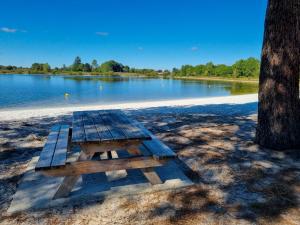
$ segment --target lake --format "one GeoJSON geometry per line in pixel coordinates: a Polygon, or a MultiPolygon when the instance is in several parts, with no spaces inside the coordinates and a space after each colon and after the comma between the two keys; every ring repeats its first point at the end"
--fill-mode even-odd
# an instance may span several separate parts
{"type": "Polygon", "coordinates": [[[248,83],[213,81],[177,80],[173,79],[132,77],[114,76],[89,76],[55,75],[28,75],[11,74],[7,75],[0,75],[0,109],[19,108],[28,108],[53,107],[77,105],[102,104],[108,104],[129,102],[167,100],[193,98],[234,95],[256,93],[258,84],[248,83]]]}

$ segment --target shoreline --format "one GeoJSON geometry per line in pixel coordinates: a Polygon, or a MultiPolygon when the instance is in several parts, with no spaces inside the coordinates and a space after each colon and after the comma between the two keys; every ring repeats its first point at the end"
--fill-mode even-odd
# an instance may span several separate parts
{"type": "MultiPolygon", "coordinates": [[[[157,78],[170,79],[179,80],[210,81],[230,82],[245,83],[249,83],[258,84],[259,82],[258,77],[257,79],[237,78],[217,77],[218,76],[206,77],[198,76],[200,77],[194,76],[165,76],[159,75],[151,76],[143,74],[126,73],[118,72],[114,72],[112,73],[98,73],[85,73],[81,74],[69,73],[60,73],[56,74],[52,73],[43,73],[39,74],[31,73],[33,74],[27,73],[20,73],[17,75],[35,75],[56,76],[84,76],[82,77],[89,76],[108,76],[117,75],[125,77],[130,77],[130,76],[134,77],[143,78],[157,78]]],[[[15,73],[0,73],[0,75],[13,75],[17,73],[15,73]]]]}
{"type": "Polygon", "coordinates": [[[195,80],[212,81],[216,81],[229,82],[246,83],[251,83],[258,84],[259,82],[259,80],[257,79],[253,79],[239,78],[235,78],[211,77],[198,77],[188,76],[186,77],[173,77],[173,79],[186,80],[195,80]]]}
{"type": "Polygon", "coordinates": [[[5,110],[0,112],[0,117],[2,121],[28,119],[36,117],[48,117],[62,115],[66,114],[70,114],[74,111],[95,110],[114,109],[133,110],[150,108],[161,107],[191,106],[204,105],[232,104],[244,104],[258,101],[258,94],[247,94],[245,95],[225,96],[219,97],[197,98],[184,99],[170,100],[154,101],[144,102],[134,102],[114,104],[101,105],[97,104],[62,107],[36,108],[22,109],[5,110]]]}

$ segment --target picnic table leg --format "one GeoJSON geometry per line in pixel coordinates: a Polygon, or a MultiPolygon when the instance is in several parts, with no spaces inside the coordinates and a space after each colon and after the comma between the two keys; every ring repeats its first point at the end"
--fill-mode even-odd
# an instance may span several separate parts
{"type": "MultiPolygon", "coordinates": [[[[162,184],[163,183],[158,175],[155,171],[154,168],[145,168],[141,169],[141,170],[145,176],[152,185],[158,184],[162,184]]],[[[140,151],[137,146],[136,148],[131,148],[127,150],[131,155],[141,155],[141,151],[140,151]]]]}
{"type": "Polygon", "coordinates": [[[149,180],[152,185],[158,184],[162,184],[163,183],[158,175],[155,171],[154,168],[143,168],[145,169],[141,169],[146,178],[149,180]]]}
{"type": "MultiPolygon", "coordinates": [[[[80,177],[82,175],[78,175],[74,176],[66,176],[63,181],[60,185],[53,198],[54,199],[56,199],[66,197],[69,195],[76,183],[80,177]]],[[[92,158],[92,155],[89,155],[82,151],[81,152],[77,160],[78,161],[80,161],[87,160],[92,158]]]]}

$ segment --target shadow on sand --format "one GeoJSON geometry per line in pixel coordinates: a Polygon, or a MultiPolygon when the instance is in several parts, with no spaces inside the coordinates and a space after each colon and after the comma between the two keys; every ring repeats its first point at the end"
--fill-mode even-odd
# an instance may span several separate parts
{"type": "MultiPolygon", "coordinates": [[[[184,107],[162,107],[137,110],[126,110],[127,113],[141,122],[150,130],[176,151],[180,158],[178,162],[186,173],[196,184],[192,187],[176,192],[168,194],[168,202],[160,203],[142,210],[148,215],[148,218],[167,217],[170,223],[198,220],[204,216],[210,215],[218,219],[243,219],[250,222],[273,221],[279,218],[293,209],[298,210],[299,204],[300,168],[299,169],[300,157],[299,151],[292,150],[283,152],[260,148],[254,142],[256,119],[254,115],[257,110],[257,103],[247,103],[249,104],[232,105],[228,104],[184,107]]],[[[1,140],[0,160],[2,173],[8,173],[1,180],[1,192],[9,187],[14,190],[23,172],[12,171],[11,165],[15,163],[25,166],[34,154],[40,150],[50,127],[56,123],[71,124],[71,116],[62,116],[53,118],[35,118],[25,121],[0,122],[1,140]],[[16,174],[16,179],[12,179],[12,174],[16,174]]],[[[2,214],[11,200],[12,192],[0,200],[2,214]]],[[[137,213],[128,216],[139,219],[137,213]]]]}

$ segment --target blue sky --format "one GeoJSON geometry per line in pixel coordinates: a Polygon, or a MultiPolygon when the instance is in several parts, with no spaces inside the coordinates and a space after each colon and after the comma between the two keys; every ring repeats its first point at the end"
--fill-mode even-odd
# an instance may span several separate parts
{"type": "Polygon", "coordinates": [[[253,56],[259,58],[262,42],[264,18],[267,0],[144,0],[46,0],[42,1],[34,0],[12,0],[8,1],[1,1],[0,26],[0,65],[14,64],[20,66],[28,66],[35,62],[49,62],[51,66],[70,65],[78,54],[84,62],[90,62],[95,58],[99,62],[114,59],[132,67],[143,68],[168,69],[186,64],[197,64],[209,62],[230,64],[238,59],[253,56]]]}

